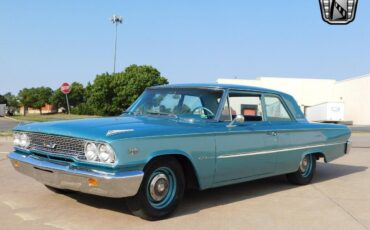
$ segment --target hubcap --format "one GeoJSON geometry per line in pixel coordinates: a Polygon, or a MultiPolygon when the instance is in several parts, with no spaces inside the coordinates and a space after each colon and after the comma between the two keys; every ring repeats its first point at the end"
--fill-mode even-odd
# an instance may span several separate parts
{"type": "Polygon", "coordinates": [[[312,170],[313,159],[312,155],[307,155],[301,160],[300,165],[300,171],[302,176],[304,177],[308,177],[310,174],[311,176],[312,170]]]}
{"type": "Polygon", "coordinates": [[[169,183],[168,179],[166,175],[162,173],[161,173],[153,177],[153,178],[150,183],[149,192],[150,190],[150,196],[151,196],[153,200],[158,202],[160,201],[167,195],[168,191],[169,183]]]}
{"type": "Polygon", "coordinates": [[[307,170],[308,166],[308,157],[307,156],[301,161],[300,166],[300,168],[301,172],[305,172],[307,170]]]}
{"type": "Polygon", "coordinates": [[[176,175],[173,170],[168,167],[160,167],[153,171],[150,176],[147,184],[146,193],[148,201],[151,206],[156,209],[162,209],[166,207],[172,203],[176,195],[177,185],[176,175]]]}

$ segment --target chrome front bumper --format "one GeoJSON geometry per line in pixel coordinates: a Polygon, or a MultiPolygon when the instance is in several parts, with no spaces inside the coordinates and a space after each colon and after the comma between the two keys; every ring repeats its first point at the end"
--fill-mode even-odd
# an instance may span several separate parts
{"type": "Polygon", "coordinates": [[[345,147],[345,154],[349,154],[352,148],[352,141],[347,141],[345,147]]]}
{"type": "Polygon", "coordinates": [[[77,191],[84,193],[93,194],[108,197],[112,197],[117,198],[134,196],[137,192],[140,186],[144,173],[141,171],[137,171],[117,172],[113,173],[92,169],[85,169],[72,166],[69,163],[61,164],[48,161],[47,160],[30,155],[24,155],[17,152],[12,152],[8,154],[8,156],[14,168],[19,172],[31,177],[44,184],[52,187],[77,191]],[[91,181],[97,182],[92,184],[91,181]]]}

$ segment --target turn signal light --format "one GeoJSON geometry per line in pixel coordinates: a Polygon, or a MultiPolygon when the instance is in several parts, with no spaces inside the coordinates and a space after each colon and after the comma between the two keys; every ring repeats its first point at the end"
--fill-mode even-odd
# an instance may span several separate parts
{"type": "Polygon", "coordinates": [[[21,167],[20,166],[20,162],[18,161],[14,161],[13,164],[15,168],[21,167]]]}
{"type": "Polygon", "coordinates": [[[89,186],[98,186],[98,180],[93,178],[89,178],[87,181],[89,186]]]}

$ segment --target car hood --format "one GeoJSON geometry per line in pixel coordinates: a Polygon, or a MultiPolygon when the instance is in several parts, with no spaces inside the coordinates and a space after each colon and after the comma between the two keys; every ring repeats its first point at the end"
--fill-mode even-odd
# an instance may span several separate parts
{"type": "Polygon", "coordinates": [[[79,138],[110,142],[117,139],[121,139],[139,137],[169,135],[182,134],[194,132],[202,132],[200,128],[204,125],[203,122],[186,122],[176,119],[171,118],[132,116],[117,116],[119,117],[99,118],[74,120],[46,122],[38,122],[18,125],[14,130],[17,131],[23,131],[44,133],[58,135],[75,137],[79,138]],[[113,132],[113,135],[107,135],[108,132],[113,132]]]}

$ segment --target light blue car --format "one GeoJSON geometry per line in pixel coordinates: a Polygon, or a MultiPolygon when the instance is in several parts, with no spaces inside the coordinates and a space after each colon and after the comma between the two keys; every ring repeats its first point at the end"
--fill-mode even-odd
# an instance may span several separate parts
{"type": "Polygon", "coordinates": [[[304,185],[311,181],[315,172],[316,160],[323,157],[325,162],[329,162],[348,153],[351,145],[348,140],[351,133],[346,126],[330,124],[311,123],[306,120],[295,100],[288,94],[267,89],[243,86],[215,84],[184,84],[159,86],[148,88],[121,116],[104,118],[25,124],[14,128],[14,150],[8,156],[17,171],[34,178],[56,192],[75,191],[108,197],[121,198],[126,197],[128,206],[134,214],[146,219],[161,219],[171,214],[182,199],[185,189],[192,188],[201,190],[263,178],[282,174],[286,174],[289,181],[295,184],[304,185]]]}

